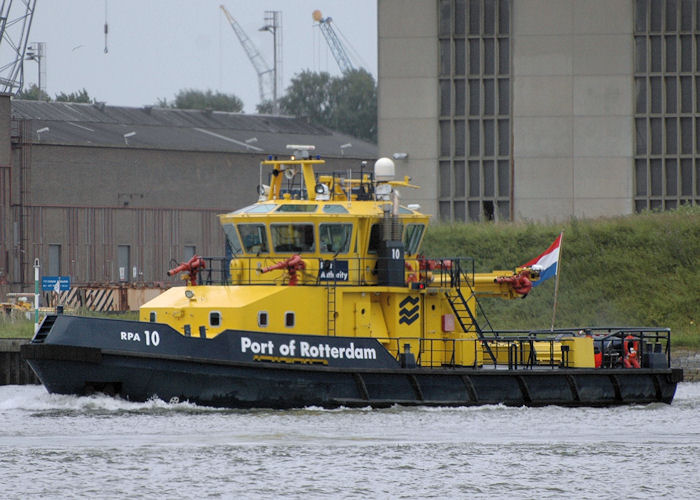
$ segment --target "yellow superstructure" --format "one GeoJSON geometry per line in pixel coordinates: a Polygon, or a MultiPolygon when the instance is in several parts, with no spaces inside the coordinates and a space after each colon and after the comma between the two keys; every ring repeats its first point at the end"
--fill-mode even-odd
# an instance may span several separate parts
{"type": "Polygon", "coordinates": [[[410,351],[420,366],[456,365],[479,366],[490,353],[481,346],[478,327],[472,317],[478,295],[512,298],[524,296],[538,274],[527,268],[481,274],[473,273],[470,262],[458,259],[428,260],[418,253],[430,217],[419,212],[419,206],[401,206],[398,189],[414,188],[409,179],[391,180],[393,165],[389,159],[379,159],[372,174],[362,172],[357,178],[314,172],[324,161],[310,158],[302,147],[295,159],[262,161],[260,169],[270,169],[270,185],[260,185],[258,202],[219,217],[232,255],[227,284],[174,287],[141,307],[140,320],[166,323],[185,335],[211,338],[225,330],[234,330],[326,336],[369,337],[378,339],[394,356],[410,351]]]}

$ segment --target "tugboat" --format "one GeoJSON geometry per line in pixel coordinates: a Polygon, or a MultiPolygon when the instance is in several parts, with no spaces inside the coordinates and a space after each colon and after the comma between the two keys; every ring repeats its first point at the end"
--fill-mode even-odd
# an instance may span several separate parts
{"type": "Polygon", "coordinates": [[[48,314],[30,343],[22,347],[22,354],[50,393],[81,395],[102,392],[140,402],[156,396],[166,401],[235,408],[354,407],[402,405],[462,406],[492,404],[519,405],[601,406],[671,402],[683,371],[670,368],[670,330],[661,328],[577,328],[548,331],[498,332],[476,320],[480,297],[523,298],[540,276],[536,266],[477,273],[472,260],[464,258],[426,258],[419,253],[429,217],[416,205],[401,206],[399,190],[415,188],[408,177],[395,181],[393,161],[385,157],[377,160],[371,172],[363,161],[359,173],[317,173],[325,161],[312,155],[313,146],[291,146],[295,155],[281,160],[270,157],[260,164],[261,173],[270,172],[270,184],[258,186],[258,202],[218,217],[226,236],[228,259],[194,257],[167,273],[184,277],[186,285],[173,287],[141,307],[139,322],[48,314]],[[218,262],[221,277],[215,281],[218,262]]]}

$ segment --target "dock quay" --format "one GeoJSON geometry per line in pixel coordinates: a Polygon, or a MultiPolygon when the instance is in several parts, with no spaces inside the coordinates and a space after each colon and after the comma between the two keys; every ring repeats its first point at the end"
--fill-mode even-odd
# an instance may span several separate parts
{"type": "Polygon", "coordinates": [[[20,357],[20,346],[29,342],[29,339],[0,339],[0,385],[17,385],[40,384],[40,382],[28,364],[20,357]]]}

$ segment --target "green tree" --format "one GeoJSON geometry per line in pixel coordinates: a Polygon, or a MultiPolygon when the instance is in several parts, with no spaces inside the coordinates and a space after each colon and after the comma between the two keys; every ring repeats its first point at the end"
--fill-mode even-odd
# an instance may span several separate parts
{"type": "Polygon", "coordinates": [[[93,104],[97,102],[96,99],[90,97],[86,89],[84,88],[78,91],[67,94],[64,92],[57,93],[54,101],[59,102],[89,103],[93,104]]]}
{"type": "Polygon", "coordinates": [[[211,90],[203,91],[192,89],[182,89],[176,95],[174,101],[169,102],[165,99],[158,99],[157,105],[161,107],[168,107],[182,109],[209,109],[218,111],[239,112],[243,111],[243,101],[235,95],[222,93],[218,91],[214,92],[211,90]]]}
{"type": "Polygon", "coordinates": [[[328,72],[317,73],[306,70],[293,77],[285,95],[280,100],[280,108],[283,113],[290,115],[307,117],[313,121],[324,126],[330,126],[331,108],[331,102],[329,94],[331,83],[331,78],[328,72]]]}
{"type": "Polygon", "coordinates": [[[364,69],[348,71],[340,78],[333,78],[329,91],[333,104],[331,110],[331,128],[344,132],[350,135],[376,143],[377,139],[377,90],[373,76],[364,69]]]}
{"type": "Polygon", "coordinates": [[[350,71],[339,77],[331,77],[327,72],[317,73],[305,70],[294,77],[284,96],[280,100],[280,107],[283,113],[298,116],[304,116],[323,126],[376,143],[377,137],[377,95],[376,84],[372,75],[363,69],[350,71]]]}
{"type": "Polygon", "coordinates": [[[273,113],[273,109],[272,100],[266,100],[256,105],[256,110],[258,114],[271,114],[273,113]]]}
{"type": "Polygon", "coordinates": [[[32,100],[51,101],[50,96],[44,91],[40,89],[36,84],[32,84],[30,87],[19,92],[16,96],[17,99],[32,100]]]}

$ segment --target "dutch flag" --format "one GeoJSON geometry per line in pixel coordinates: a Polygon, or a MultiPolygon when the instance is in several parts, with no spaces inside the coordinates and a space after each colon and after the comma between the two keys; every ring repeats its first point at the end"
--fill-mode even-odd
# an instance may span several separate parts
{"type": "Polygon", "coordinates": [[[523,267],[540,267],[540,279],[534,282],[532,286],[537,286],[546,280],[556,275],[558,267],[561,243],[563,232],[556,239],[547,250],[537,257],[527,262],[523,267]]]}

